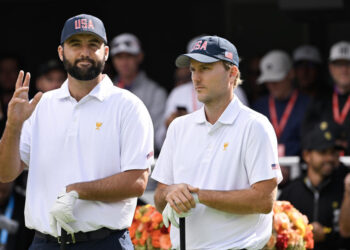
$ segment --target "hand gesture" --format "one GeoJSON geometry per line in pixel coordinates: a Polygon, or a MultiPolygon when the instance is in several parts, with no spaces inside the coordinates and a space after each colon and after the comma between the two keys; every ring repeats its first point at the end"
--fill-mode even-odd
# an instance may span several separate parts
{"type": "Polygon", "coordinates": [[[27,118],[28,119],[33,112],[36,106],[40,100],[42,95],[42,92],[37,93],[30,103],[28,97],[30,77],[30,73],[27,73],[23,82],[24,72],[21,70],[19,73],[16,83],[15,91],[11,100],[8,105],[8,114],[7,123],[13,125],[17,126],[21,126],[27,118]]]}

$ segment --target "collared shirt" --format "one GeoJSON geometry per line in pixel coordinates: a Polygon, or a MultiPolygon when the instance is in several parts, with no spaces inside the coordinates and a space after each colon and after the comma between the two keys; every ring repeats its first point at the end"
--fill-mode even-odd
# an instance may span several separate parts
{"type": "MultiPolygon", "coordinates": [[[[281,172],[278,167],[277,142],[273,129],[267,118],[250,109],[242,104],[235,96],[216,123],[212,125],[206,119],[204,107],[193,113],[175,119],[169,127],[165,141],[151,178],[167,185],[186,183],[201,189],[225,191],[247,189],[257,182],[277,177],[279,183],[282,178],[281,172]]],[[[270,237],[272,228],[272,214],[249,214],[241,215],[223,212],[206,206],[202,204],[197,204],[190,216],[186,217],[186,235],[187,249],[227,249],[234,248],[261,249],[270,237]]],[[[174,248],[179,247],[179,232],[175,227],[171,227],[171,240],[174,248]]]]}
{"type": "MultiPolygon", "coordinates": [[[[45,93],[31,116],[25,123],[22,130],[20,149],[21,158],[29,167],[25,213],[26,226],[48,234],[52,233],[49,224],[49,212],[54,203],[59,192],[67,185],[78,182],[92,181],[133,169],[148,169],[153,161],[153,128],[149,114],[141,101],[128,91],[115,87],[106,74],[103,80],[87,95],[78,102],[70,95],[67,81],[58,89],[45,93]]],[[[137,199],[132,198],[121,201],[108,203],[97,201],[77,200],[73,213],[78,222],[69,224],[79,232],[79,222],[84,222],[90,227],[84,231],[90,231],[105,227],[113,229],[120,229],[127,228],[131,224],[137,199]]]]}

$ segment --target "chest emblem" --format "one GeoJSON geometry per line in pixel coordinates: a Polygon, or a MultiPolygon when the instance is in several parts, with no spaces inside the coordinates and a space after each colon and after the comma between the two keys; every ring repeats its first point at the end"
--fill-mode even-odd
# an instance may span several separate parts
{"type": "Polygon", "coordinates": [[[100,130],[101,127],[103,123],[101,122],[96,122],[96,130],[100,130]]]}
{"type": "Polygon", "coordinates": [[[227,141],[226,143],[224,143],[223,151],[227,151],[226,150],[229,144],[227,141]]]}

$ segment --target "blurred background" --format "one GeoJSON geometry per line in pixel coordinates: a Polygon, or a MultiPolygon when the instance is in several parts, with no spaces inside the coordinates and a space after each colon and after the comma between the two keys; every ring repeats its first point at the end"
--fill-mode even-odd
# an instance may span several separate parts
{"type": "Polygon", "coordinates": [[[149,76],[170,91],[173,85],[174,60],[178,54],[185,52],[188,40],[201,34],[218,35],[227,38],[237,46],[242,62],[242,74],[244,79],[246,74],[244,62],[256,55],[260,56],[272,49],[282,49],[291,53],[293,49],[302,44],[311,44],[318,47],[323,57],[327,59],[330,46],[334,43],[341,40],[350,40],[350,12],[349,1],[341,0],[261,0],[169,1],[156,2],[150,1],[69,1],[1,0],[0,15],[1,30],[0,49],[0,54],[9,53],[17,54],[21,60],[23,69],[31,71],[34,76],[39,64],[51,58],[57,57],[57,47],[59,43],[61,30],[66,19],[77,14],[84,13],[95,15],[102,19],[105,25],[109,41],[115,36],[124,32],[134,33],[141,41],[145,54],[145,59],[142,66],[147,72],[149,76]]]}

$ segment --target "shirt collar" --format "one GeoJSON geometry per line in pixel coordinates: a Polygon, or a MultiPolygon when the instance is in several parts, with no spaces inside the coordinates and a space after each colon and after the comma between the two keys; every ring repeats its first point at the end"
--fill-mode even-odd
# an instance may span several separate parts
{"type": "MultiPolygon", "coordinates": [[[[239,112],[242,105],[238,98],[235,95],[234,97],[224,111],[219,118],[217,122],[228,125],[233,123],[237,116],[239,112]]],[[[207,122],[205,114],[204,106],[199,110],[198,110],[196,115],[195,122],[201,124],[207,122]]]]}
{"type": "MultiPolygon", "coordinates": [[[[105,74],[102,81],[97,84],[90,92],[88,95],[89,96],[97,98],[99,101],[103,101],[110,93],[110,92],[109,88],[114,85],[113,84],[109,77],[105,74]]],[[[68,78],[62,85],[58,91],[57,96],[58,99],[62,99],[67,98],[71,96],[69,91],[68,84],[68,78]]]]}

